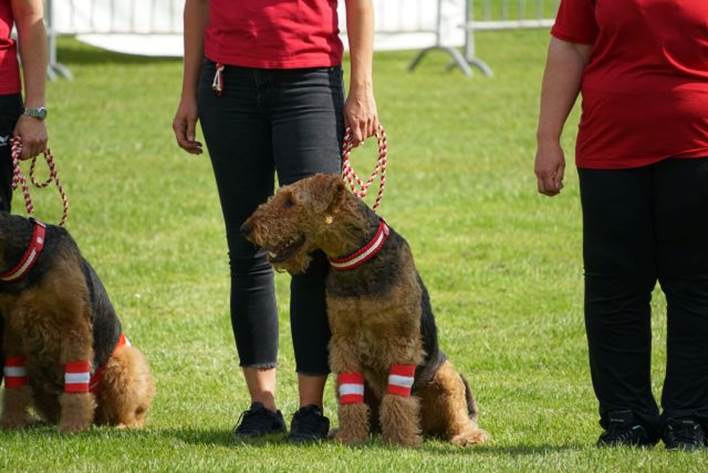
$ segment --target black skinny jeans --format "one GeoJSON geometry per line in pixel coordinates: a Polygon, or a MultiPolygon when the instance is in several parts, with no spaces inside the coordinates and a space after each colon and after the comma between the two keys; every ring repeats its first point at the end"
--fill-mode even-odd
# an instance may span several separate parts
{"type": "MultiPolygon", "coordinates": [[[[224,93],[219,97],[210,89],[216,68],[213,62],[205,61],[202,68],[199,90],[199,116],[213,166],[225,222],[231,270],[231,320],[241,366],[265,368],[276,366],[278,343],[278,315],[274,291],[273,272],[264,251],[257,249],[242,237],[239,228],[250,214],[274,192],[274,172],[282,186],[319,172],[338,174],[341,169],[341,144],[343,136],[343,107],[344,97],[341,67],[289,70],[262,70],[227,66],[224,72],[224,93]]],[[[293,341],[297,371],[302,374],[321,375],[328,373],[328,346],[330,335],[325,306],[324,282],[328,269],[328,262],[322,253],[317,253],[306,273],[292,277],[290,312],[293,341]]]]}
{"type": "MultiPolygon", "coordinates": [[[[18,93],[14,95],[0,95],[0,211],[10,211],[11,200],[12,196],[11,183],[12,176],[11,145],[10,140],[16,123],[23,109],[22,98],[18,93]]],[[[4,356],[3,347],[3,339],[4,335],[2,314],[0,314],[0,384],[3,379],[4,356]]],[[[1,272],[9,268],[0,268],[1,272]]]]}
{"type": "Polygon", "coordinates": [[[601,423],[606,428],[610,411],[630,410],[656,434],[661,427],[659,411],[651,391],[650,374],[651,341],[650,308],[651,293],[658,279],[667,300],[667,365],[662,397],[663,417],[680,418],[691,417],[702,421],[708,417],[708,158],[695,159],[670,159],[642,168],[619,170],[579,170],[584,230],[585,290],[585,313],[592,381],[600,405],[601,423]]]}

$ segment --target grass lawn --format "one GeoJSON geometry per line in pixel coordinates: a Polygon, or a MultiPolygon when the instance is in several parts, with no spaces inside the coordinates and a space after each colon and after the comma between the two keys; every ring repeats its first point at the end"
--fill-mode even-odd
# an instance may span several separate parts
{"type": "MultiPolygon", "coordinates": [[[[662,447],[652,450],[597,450],[593,445],[600,432],[588,370],[582,310],[581,228],[576,174],[570,165],[564,192],[552,200],[536,194],[532,167],[538,92],[548,35],[541,31],[478,34],[478,52],[495,68],[496,78],[464,78],[458,71],[444,72],[448,58],[441,53],[430,56],[413,75],[405,71],[414,51],[376,56],[376,92],[381,118],[389,133],[391,162],[382,215],[411,242],[420,271],[431,292],[444,350],[471,382],[482,408],[481,424],[493,435],[489,445],[465,450],[428,440],[420,450],[396,450],[374,440],[359,449],[328,444],[305,447],[287,446],[280,437],[249,445],[234,444],[229,432],[248,401],[238,367],[228,313],[228,273],[224,229],[208,158],[186,156],[175,146],[170,123],[178,99],[181,68],[180,61],[136,59],[95,50],[68,39],[61,42],[60,57],[73,71],[76,80],[49,84],[51,144],[73,205],[69,228],[101,276],[133,342],[148,354],[159,388],[147,429],[136,433],[99,428],[76,436],[60,436],[51,427],[0,435],[0,471],[422,471],[707,471],[708,454],[667,453],[662,447]]],[[[289,335],[287,275],[277,276],[281,326],[279,405],[288,418],[297,408],[293,354],[289,335]]],[[[664,301],[658,292],[655,301],[655,393],[660,393],[665,355],[664,301]]],[[[34,192],[39,216],[55,222],[61,211],[54,192],[34,192]]],[[[355,168],[365,172],[373,162],[373,147],[353,154],[355,168]]],[[[331,381],[327,391],[326,414],[337,424],[331,381]]],[[[565,143],[571,160],[577,113],[569,125],[565,143]]]]}

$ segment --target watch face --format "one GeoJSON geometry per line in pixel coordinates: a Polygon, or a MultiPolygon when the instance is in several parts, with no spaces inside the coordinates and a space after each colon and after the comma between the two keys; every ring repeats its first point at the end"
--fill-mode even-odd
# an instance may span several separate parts
{"type": "Polygon", "coordinates": [[[25,109],[25,115],[42,120],[46,118],[47,114],[47,110],[46,107],[40,107],[38,108],[29,108],[25,109]]]}

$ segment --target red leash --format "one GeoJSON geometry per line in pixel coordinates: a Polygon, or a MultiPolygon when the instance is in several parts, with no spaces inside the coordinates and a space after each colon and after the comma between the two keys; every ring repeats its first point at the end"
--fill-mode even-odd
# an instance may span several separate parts
{"type": "Polygon", "coordinates": [[[343,162],[342,169],[342,175],[350,187],[353,194],[362,199],[366,197],[370,186],[373,184],[377,176],[379,176],[379,187],[376,199],[372,208],[375,212],[379,206],[383,197],[386,179],[386,170],[388,162],[387,134],[380,124],[377,129],[376,134],[378,145],[378,159],[375,168],[365,183],[353,169],[350,162],[350,154],[353,147],[351,128],[347,127],[343,141],[342,158],[343,162]]]}
{"type": "MultiPolygon", "coordinates": [[[[61,197],[63,205],[63,214],[59,225],[63,226],[68,219],[69,209],[69,202],[68,197],[63,187],[60,182],[54,158],[50,150],[48,149],[42,153],[49,168],[49,176],[45,182],[39,182],[34,178],[34,173],[36,165],[37,157],[32,158],[30,168],[30,179],[33,185],[38,188],[46,188],[53,180],[61,197]]],[[[17,138],[12,138],[12,164],[13,168],[12,189],[13,191],[20,187],[23,195],[26,210],[29,215],[33,215],[34,209],[27,180],[22,171],[20,165],[20,159],[22,152],[22,144],[21,140],[17,138]]]]}

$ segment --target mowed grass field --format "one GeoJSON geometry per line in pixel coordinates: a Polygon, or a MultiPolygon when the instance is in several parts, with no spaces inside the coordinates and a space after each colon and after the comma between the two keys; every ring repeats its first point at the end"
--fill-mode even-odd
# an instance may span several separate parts
{"type": "MultiPolygon", "coordinates": [[[[48,84],[50,141],[73,206],[68,227],[103,279],[131,340],[148,356],[159,388],[146,430],[134,432],[97,428],[81,435],[64,436],[44,427],[17,433],[0,433],[0,471],[543,471],[708,471],[707,454],[669,453],[662,448],[598,450],[593,445],[600,432],[588,370],[582,310],[581,221],[572,152],[577,112],[568,124],[565,140],[570,165],[563,194],[551,200],[537,194],[532,168],[537,104],[548,33],[542,30],[478,35],[478,51],[495,68],[495,78],[464,78],[458,71],[444,72],[448,59],[442,52],[431,55],[413,75],[405,69],[415,52],[379,54],[375,62],[375,85],[380,114],[390,139],[389,180],[381,214],[410,241],[419,269],[430,290],[443,349],[471,382],[482,409],[481,424],[493,437],[487,445],[463,450],[438,441],[427,441],[419,450],[399,450],[374,440],[356,449],[336,445],[290,446],[281,437],[250,444],[235,444],[229,432],[249,400],[238,366],[229,319],[229,283],[224,229],[208,157],[191,157],[177,149],[170,129],[180,89],[181,61],[138,59],[95,50],[71,40],[61,41],[60,57],[74,72],[75,80],[48,84]]],[[[277,275],[281,341],[278,404],[288,419],[298,406],[288,312],[288,275],[277,275]]],[[[660,394],[665,356],[664,302],[657,292],[654,320],[654,388],[660,394]]],[[[34,192],[39,217],[56,222],[61,208],[54,192],[34,192]]],[[[370,146],[353,154],[354,166],[362,172],[370,170],[375,150],[370,146]]],[[[331,380],[327,387],[326,412],[336,426],[336,408],[331,380]]]]}

